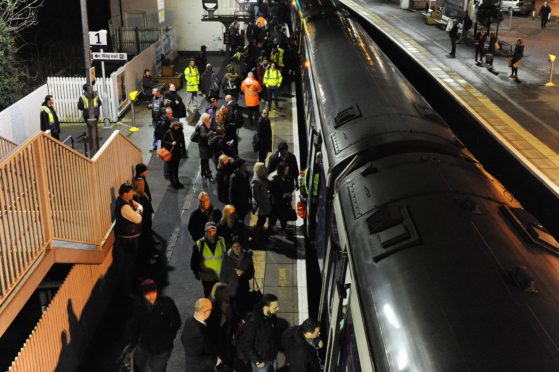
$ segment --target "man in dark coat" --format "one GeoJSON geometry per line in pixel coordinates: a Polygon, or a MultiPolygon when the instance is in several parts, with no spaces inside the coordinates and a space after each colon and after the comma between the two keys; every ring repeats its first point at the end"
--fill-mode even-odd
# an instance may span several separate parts
{"type": "Polygon", "coordinates": [[[236,169],[231,176],[229,187],[229,196],[230,204],[234,205],[237,211],[237,215],[241,221],[244,221],[246,215],[250,212],[252,204],[252,195],[250,181],[252,177],[247,171],[246,166],[246,161],[238,157],[234,162],[236,169]]]}
{"type": "Polygon", "coordinates": [[[289,167],[289,177],[292,182],[297,186],[297,179],[299,174],[299,170],[297,162],[296,156],[288,151],[288,146],[286,142],[280,142],[278,145],[278,151],[271,155],[269,159],[268,166],[268,175],[277,170],[278,166],[281,162],[285,162],[289,167]]]}
{"type": "Polygon", "coordinates": [[[174,302],[171,298],[158,294],[157,288],[155,282],[151,279],[147,279],[140,285],[144,296],[135,302],[131,320],[128,331],[129,339],[128,347],[135,347],[134,359],[136,365],[140,371],[164,372],[173,347],[173,342],[180,327],[181,321],[178,310],[174,302]]]}
{"type": "Polygon", "coordinates": [[[213,350],[207,330],[207,326],[206,322],[211,314],[212,308],[212,302],[206,298],[201,298],[196,301],[194,315],[185,321],[185,326],[181,338],[182,343],[184,347],[186,367],[185,371],[192,372],[214,372],[216,367],[221,364],[221,359],[217,356],[213,350]]]}
{"type": "Polygon", "coordinates": [[[279,307],[278,298],[272,294],[265,294],[253,312],[248,315],[238,347],[242,356],[251,362],[253,371],[275,371],[276,367],[276,359],[278,351],[276,328],[277,328],[277,319],[276,315],[279,311],[279,307]]]}
{"type": "Polygon", "coordinates": [[[457,20],[453,20],[453,25],[450,30],[449,35],[451,42],[451,51],[449,55],[451,58],[455,58],[456,50],[456,44],[458,37],[458,22],[457,20]]]}
{"type": "Polygon", "coordinates": [[[282,345],[285,351],[286,357],[286,361],[289,366],[289,372],[318,372],[322,371],[318,354],[318,349],[322,348],[323,344],[319,337],[320,333],[319,323],[313,319],[307,319],[299,326],[289,328],[283,333],[282,340],[282,345]]]}
{"type": "Polygon", "coordinates": [[[259,146],[258,150],[259,154],[258,159],[259,162],[265,162],[268,152],[272,152],[272,133],[270,121],[269,116],[268,118],[269,112],[267,108],[262,111],[261,117],[257,124],[257,134],[259,141],[259,146]]]}
{"type": "Polygon", "coordinates": [[[88,92],[88,85],[84,83],[83,88],[83,92],[78,101],[77,107],[83,113],[83,117],[86,124],[89,117],[89,108],[92,104],[95,119],[98,120],[100,115],[100,107],[102,103],[96,92],[92,90],[92,96],[91,98],[88,92]]]}
{"type": "Polygon", "coordinates": [[[52,95],[47,95],[44,101],[41,106],[40,111],[40,119],[41,131],[51,130],[51,136],[59,140],[60,132],[60,122],[56,112],[53,106],[54,104],[54,99],[52,95]]]}
{"type": "Polygon", "coordinates": [[[217,224],[220,221],[222,214],[220,210],[212,205],[210,197],[207,192],[201,192],[198,197],[199,205],[200,207],[191,212],[190,218],[188,224],[188,229],[193,240],[195,242],[204,236],[206,222],[213,222],[217,224]]]}
{"type": "Polygon", "coordinates": [[[150,201],[153,200],[147,180],[148,172],[148,168],[144,163],[140,163],[135,166],[135,178],[142,178],[144,181],[144,191],[150,200],[150,201]]]}
{"type": "Polygon", "coordinates": [[[547,22],[549,21],[551,12],[551,8],[548,4],[546,0],[543,5],[541,7],[539,11],[539,14],[541,18],[541,27],[542,29],[546,27],[547,22]]]}

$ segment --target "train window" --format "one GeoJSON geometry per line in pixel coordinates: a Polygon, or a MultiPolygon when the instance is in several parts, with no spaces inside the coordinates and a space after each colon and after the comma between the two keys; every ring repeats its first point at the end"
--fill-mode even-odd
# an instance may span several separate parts
{"type": "Polygon", "coordinates": [[[343,313],[346,315],[340,320],[339,356],[337,366],[337,372],[358,372],[362,371],[359,358],[356,336],[350,308],[344,305],[343,313]]]}

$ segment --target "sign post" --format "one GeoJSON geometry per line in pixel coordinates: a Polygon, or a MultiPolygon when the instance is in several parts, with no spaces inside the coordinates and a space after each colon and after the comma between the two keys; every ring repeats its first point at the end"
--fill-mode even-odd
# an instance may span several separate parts
{"type": "Polygon", "coordinates": [[[87,115],[83,115],[88,119],[86,119],[88,131],[88,138],[91,144],[91,154],[92,156],[99,150],[99,142],[97,122],[94,111],[93,102],[93,94],[92,83],[90,75],[91,62],[89,56],[89,49],[90,47],[88,37],[89,30],[87,8],[87,0],[80,0],[80,4],[82,28],[83,43],[84,51],[85,69],[87,89],[86,93],[90,101],[88,107],[88,111],[87,115]]]}
{"type": "MultiPolygon", "coordinates": [[[[108,45],[107,40],[107,30],[101,30],[97,31],[89,31],[90,46],[97,46],[101,47],[100,52],[103,53],[103,47],[106,47],[108,45]]],[[[104,128],[111,128],[110,120],[108,117],[108,107],[105,103],[102,107],[104,114],[104,128]]],[[[105,70],[105,66],[104,61],[101,62],[102,74],[103,82],[106,82],[105,70]]],[[[106,84],[101,84],[101,88],[105,91],[102,93],[108,93],[106,90],[106,84]]],[[[93,58],[95,61],[95,54],[98,54],[93,52],[93,58]]],[[[104,97],[108,97],[108,94],[104,94],[104,97]]]]}

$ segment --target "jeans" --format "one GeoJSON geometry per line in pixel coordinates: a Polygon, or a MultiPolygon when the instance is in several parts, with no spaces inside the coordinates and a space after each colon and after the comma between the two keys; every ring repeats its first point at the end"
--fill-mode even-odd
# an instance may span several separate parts
{"type": "Polygon", "coordinates": [[[153,141],[153,146],[152,146],[154,151],[156,151],[158,147],[158,143],[159,141],[155,136],[154,134],[153,141]]]}
{"type": "Polygon", "coordinates": [[[258,367],[253,363],[251,363],[253,372],[275,372],[277,364],[275,360],[273,361],[266,361],[263,367],[258,367]]]}
{"type": "Polygon", "coordinates": [[[137,369],[142,372],[165,372],[167,363],[171,355],[171,350],[158,354],[153,354],[143,349],[141,345],[138,345],[135,350],[134,355],[134,359],[137,369]]]}
{"type": "Polygon", "coordinates": [[[273,96],[275,103],[276,110],[279,106],[278,100],[279,92],[279,87],[267,87],[267,99],[269,107],[271,108],[272,104],[272,96],[273,96]]]}

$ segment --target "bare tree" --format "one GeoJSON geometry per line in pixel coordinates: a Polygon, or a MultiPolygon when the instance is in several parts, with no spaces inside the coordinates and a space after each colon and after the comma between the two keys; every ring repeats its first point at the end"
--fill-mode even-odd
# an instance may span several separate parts
{"type": "Polygon", "coordinates": [[[39,8],[43,5],[43,0],[0,0],[0,21],[4,26],[3,32],[4,31],[14,35],[28,28],[37,24],[37,16],[39,8]]]}

